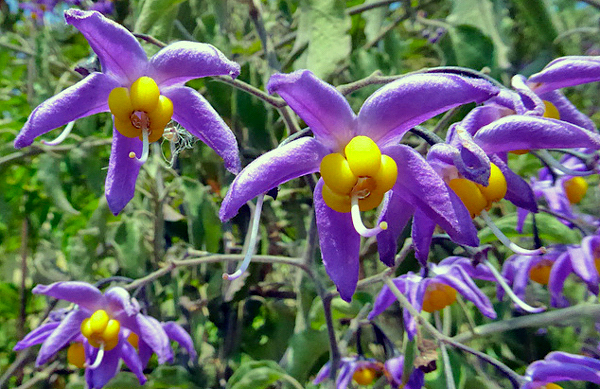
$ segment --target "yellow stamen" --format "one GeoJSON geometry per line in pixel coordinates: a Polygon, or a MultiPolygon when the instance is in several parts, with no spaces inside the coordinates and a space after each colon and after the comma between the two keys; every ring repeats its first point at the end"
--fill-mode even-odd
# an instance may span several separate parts
{"type": "Polygon", "coordinates": [[[543,259],[535,265],[530,269],[529,276],[531,280],[543,285],[548,285],[549,281],[551,270],[554,263],[551,260],[543,259]]]}
{"type": "Polygon", "coordinates": [[[571,178],[563,183],[563,187],[565,191],[566,195],[568,199],[571,204],[578,204],[582,200],[586,193],[588,189],[588,185],[583,177],[576,176],[571,178]]]}
{"type": "Polygon", "coordinates": [[[490,208],[493,202],[497,202],[504,198],[506,194],[507,190],[507,183],[505,178],[502,172],[493,162],[490,166],[490,175],[489,182],[487,186],[477,184],[477,187],[481,192],[486,199],[487,203],[486,209],[490,208]]]}
{"type": "Polygon", "coordinates": [[[455,192],[465,205],[471,216],[473,219],[483,211],[487,205],[487,200],[474,182],[463,178],[456,178],[458,179],[453,179],[448,182],[449,187],[455,192]]]}
{"type": "Polygon", "coordinates": [[[347,144],[344,150],[350,168],[355,176],[374,176],[379,170],[381,162],[381,153],[376,143],[371,139],[365,136],[356,136],[347,144]]]}
{"type": "Polygon", "coordinates": [[[67,359],[69,363],[79,368],[85,368],[85,352],[83,343],[75,342],[77,343],[72,343],[69,347],[67,351],[67,359]]]}
{"type": "Polygon", "coordinates": [[[353,374],[352,379],[359,385],[369,385],[373,382],[377,375],[376,369],[365,367],[356,370],[353,374]]]}
{"type": "Polygon", "coordinates": [[[429,313],[441,310],[450,305],[456,301],[456,290],[449,285],[438,283],[432,283],[427,287],[423,301],[422,310],[429,313]]]}
{"type": "Polygon", "coordinates": [[[89,319],[84,319],[81,325],[81,333],[88,341],[91,346],[96,348],[103,347],[106,352],[116,347],[119,341],[120,327],[119,321],[110,318],[107,312],[103,310],[96,310],[89,319]]]}
{"type": "Polygon", "coordinates": [[[554,104],[548,101],[544,100],[543,102],[545,106],[545,111],[543,117],[548,118],[560,120],[560,114],[558,110],[554,104]]]}

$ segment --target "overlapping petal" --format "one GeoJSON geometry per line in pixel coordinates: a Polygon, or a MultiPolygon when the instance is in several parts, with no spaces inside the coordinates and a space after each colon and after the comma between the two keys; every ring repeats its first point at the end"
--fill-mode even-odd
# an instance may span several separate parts
{"type": "Polygon", "coordinates": [[[13,349],[14,351],[18,351],[32,346],[38,344],[43,343],[60,324],[60,322],[47,322],[33,330],[29,333],[21,340],[17,343],[13,349]]]}
{"type": "MultiPolygon", "coordinates": [[[[105,350],[101,365],[94,369],[87,368],[85,371],[85,379],[89,389],[99,389],[105,386],[118,372],[121,347],[120,345],[106,352],[105,350]]],[[[99,350],[88,345],[86,347],[86,355],[91,362],[95,361],[99,350]]],[[[122,338],[119,343],[125,342],[122,338]]]]}
{"type": "Polygon", "coordinates": [[[162,91],[162,94],[172,100],[174,109],[173,114],[173,119],[184,127],[188,131],[201,140],[214,150],[218,155],[224,159],[225,165],[228,170],[234,173],[238,173],[240,169],[240,162],[237,141],[232,131],[214,109],[202,95],[193,89],[186,87],[179,87],[175,86],[162,91]]]}
{"type": "Polygon", "coordinates": [[[549,63],[544,69],[528,78],[529,85],[539,94],[566,87],[578,85],[586,83],[595,82],[600,80],[600,57],[588,56],[566,56],[555,60],[549,63]]]}
{"type": "Polygon", "coordinates": [[[101,112],[108,112],[108,97],[112,89],[119,86],[118,82],[102,73],[93,73],[84,79],[45,101],[35,108],[17,137],[14,144],[16,148],[22,148],[31,145],[36,137],[78,119],[101,112]]]}
{"type": "Polygon", "coordinates": [[[333,151],[339,151],[356,135],[355,126],[355,115],[345,98],[332,86],[319,79],[311,72],[307,70],[300,70],[289,74],[283,74],[279,73],[272,75],[267,85],[268,93],[278,93],[311,129],[319,141],[333,151]]]}
{"type": "Polygon", "coordinates": [[[65,12],[65,18],[67,22],[75,27],[85,36],[94,52],[98,55],[102,68],[103,73],[116,79],[120,84],[129,86],[138,78],[145,74],[148,62],[146,53],[133,35],[122,26],[94,11],[84,11],[76,9],[70,9],[65,12]]]}
{"type": "Polygon", "coordinates": [[[106,189],[106,198],[111,212],[116,215],[122,210],[133,197],[135,193],[135,185],[141,166],[138,160],[129,156],[130,152],[134,152],[136,156],[140,156],[142,151],[142,143],[136,138],[128,138],[122,135],[113,127],[113,136],[111,152],[107,176],[105,185],[106,189]]]}
{"type": "Polygon", "coordinates": [[[560,381],[585,381],[600,384],[600,361],[588,357],[560,352],[552,352],[543,360],[537,361],[533,363],[527,368],[525,376],[526,382],[520,389],[535,389],[545,384],[560,381]]]}
{"type": "Polygon", "coordinates": [[[325,269],[337,288],[342,299],[349,302],[352,298],[358,281],[359,271],[359,260],[360,236],[354,228],[350,214],[335,211],[325,204],[322,195],[322,189],[324,182],[321,178],[315,188],[314,197],[314,204],[321,252],[325,269]]]}
{"type": "Polygon", "coordinates": [[[234,180],[222,204],[219,214],[221,220],[228,220],[236,214],[240,207],[250,200],[289,180],[318,171],[322,158],[329,153],[328,149],[316,139],[309,137],[305,137],[291,142],[262,155],[246,167],[234,180]]]}
{"type": "Polygon", "coordinates": [[[143,372],[143,366],[141,361],[134,347],[127,341],[121,341],[117,347],[121,349],[119,351],[120,356],[123,360],[127,366],[136,376],[140,384],[143,385],[147,380],[143,372]]]}
{"type": "Polygon", "coordinates": [[[364,103],[358,115],[358,134],[369,136],[382,147],[389,144],[397,143],[404,133],[413,127],[438,114],[454,107],[471,102],[482,102],[489,99],[498,93],[499,89],[488,82],[480,79],[467,78],[452,74],[435,73],[437,74],[416,74],[407,76],[386,85],[375,92],[364,103]]]}
{"type": "Polygon", "coordinates": [[[378,226],[381,222],[386,222],[388,226],[387,230],[381,231],[377,236],[377,243],[380,260],[388,266],[394,265],[397,248],[397,242],[398,238],[408,222],[414,211],[413,207],[392,190],[386,194],[377,223],[378,226]]]}
{"type": "Polygon", "coordinates": [[[223,53],[210,44],[186,41],[179,41],[171,44],[162,49],[150,59],[149,76],[155,80],[158,85],[162,88],[177,84],[181,85],[188,81],[193,79],[211,76],[226,75],[236,78],[240,72],[240,65],[226,58],[223,53]]]}
{"type": "Polygon", "coordinates": [[[79,335],[82,321],[88,317],[90,313],[80,309],[72,311],[63,319],[59,325],[46,339],[43,343],[36,360],[36,366],[40,366],[45,363],[62,348],[79,335]]]}
{"type": "Polygon", "coordinates": [[[181,326],[174,322],[167,322],[162,324],[162,326],[169,339],[171,339],[177,342],[186,349],[191,358],[194,359],[197,354],[194,348],[193,341],[188,332],[184,330],[181,326]]]}
{"type": "Polygon", "coordinates": [[[593,149],[600,149],[600,136],[573,124],[558,120],[545,118],[517,115],[502,118],[480,129],[474,136],[475,142],[488,154],[518,150],[557,148],[578,148],[583,147],[593,149]]]}
{"type": "Polygon", "coordinates": [[[551,103],[557,108],[561,120],[571,123],[591,131],[595,131],[596,127],[591,119],[580,111],[559,91],[552,91],[539,95],[542,99],[551,103]]]}
{"type": "Polygon", "coordinates": [[[104,297],[99,289],[87,283],[78,281],[68,281],[64,282],[58,282],[48,285],[37,285],[33,288],[32,292],[36,294],[41,294],[58,299],[65,300],[74,303],[91,311],[101,308],[105,303],[104,297]]]}

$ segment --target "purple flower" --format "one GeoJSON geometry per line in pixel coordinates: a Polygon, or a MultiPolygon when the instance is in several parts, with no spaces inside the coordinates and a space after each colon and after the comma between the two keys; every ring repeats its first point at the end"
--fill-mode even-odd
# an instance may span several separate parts
{"type": "Polygon", "coordinates": [[[196,355],[191,338],[180,326],[173,322],[161,323],[151,317],[142,314],[138,303],[125,289],[118,287],[111,288],[104,295],[95,287],[83,282],[59,282],[49,285],[37,285],[32,292],[75,303],[77,307],[69,311],[62,310],[50,316],[50,320],[32,331],[14,347],[16,351],[38,344],[42,344],[36,360],[37,367],[44,364],[62,348],[69,346],[68,355],[69,361],[77,366],[86,368],[85,377],[89,388],[101,388],[118,373],[120,359],[136,375],[142,385],[146,380],[143,369],[153,351],[157,354],[159,363],[172,360],[173,355],[169,339],[175,340],[185,348],[193,359],[196,355]]]}
{"type": "Polygon", "coordinates": [[[482,102],[496,94],[498,90],[486,81],[449,74],[421,74],[406,76],[379,89],[365,101],[358,115],[354,114],[345,98],[332,86],[318,79],[308,70],[286,74],[274,74],[266,87],[272,93],[277,92],[306,123],[316,137],[300,138],[261,156],[245,168],[234,180],[223,202],[220,212],[221,220],[227,220],[234,216],[242,205],[256,196],[292,179],[319,171],[322,176],[314,191],[314,201],[321,251],[325,268],[345,301],[352,299],[358,278],[360,236],[377,236],[380,259],[388,265],[393,265],[398,236],[416,208],[446,230],[454,241],[476,247],[478,240],[470,216],[460,200],[420,155],[410,147],[399,144],[403,134],[416,125],[452,107],[469,102],[482,102]],[[376,229],[366,229],[360,221],[359,209],[363,211],[377,207],[383,200],[383,207],[376,229]]]}
{"type": "MultiPolygon", "coordinates": [[[[495,281],[493,274],[484,264],[473,265],[471,259],[457,256],[446,258],[438,264],[429,263],[427,272],[430,276],[422,276],[410,272],[392,280],[400,292],[404,294],[417,311],[423,310],[429,312],[440,310],[454,302],[456,298],[456,291],[472,302],[486,316],[490,318],[496,318],[496,314],[489,299],[484,295],[474,283],[473,278],[491,281],[495,281]]],[[[380,314],[396,301],[396,297],[387,285],[385,284],[375,300],[373,309],[367,318],[371,319],[380,314]]],[[[408,311],[404,310],[404,322],[409,338],[413,338],[416,333],[416,323],[408,311]]]]}
{"type": "MultiPolygon", "coordinates": [[[[398,356],[388,360],[384,363],[358,356],[343,358],[339,364],[339,370],[336,382],[336,389],[346,389],[353,379],[359,385],[367,385],[371,384],[378,374],[382,373],[393,388],[416,389],[421,389],[424,384],[424,373],[419,369],[414,369],[405,385],[403,387],[402,377],[404,365],[404,356],[398,356]]],[[[329,377],[331,363],[329,362],[320,369],[312,384],[319,384],[329,377]]]]}
{"type": "Polygon", "coordinates": [[[158,140],[162,135],[164,128],[172,118],[212,148],[224,159],[226,168],[235,173],[240,167],[237,143],[232,132],[210,105],[197,91],[184,86],[185,82],[195,78],[219,75],[229,75],[235,78],[239,73],[239,65],[230,61],[219,51],[211,45],[192,42],[177,42],[163,48],[149,60],[140,44],[129,31],[94,11],[71,9],[65,12],[66,21],[77,28],[86,38],[99,58],[103,72],[94,72],[79,82],[39,105],[32,113],[14,142],[16,148],[28,147],[36,137],[80,118],[101,112],[112,112],[114,121],[112,149],[106,182],[106,196],[111,211],[117,215],[134,195],[135,184],[140,168],[148,154],[148,143],[158,140]]]}
{"type": "Polygon", "coordinates": [[[600,384],[600,361],[588,357],[560,352],[551,352],[542,360],[537,361],[528,366],[524,377],[525,382],[519,389],[531,389],[542,388],[547,384],[559,381],[586,381],[600,384]]]}

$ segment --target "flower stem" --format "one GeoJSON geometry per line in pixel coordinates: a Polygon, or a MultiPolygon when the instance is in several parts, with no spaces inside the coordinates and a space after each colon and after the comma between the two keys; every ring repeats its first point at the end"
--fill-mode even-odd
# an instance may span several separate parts
{"type": "MultiPolygon", "coordinates": [[[[446,379],[446,385],[448,389],[456,389],[455,383],[452,371],[452,367],[450,363],[446,346],[442,341],[439,345],[442,354],[442,358],[444,366],[444,371],[446,379]]],[[[442,331],[442,325],[440,317],[439,311],[435,311],[434,314],[436,325],[438,331],[442,331]]]]}

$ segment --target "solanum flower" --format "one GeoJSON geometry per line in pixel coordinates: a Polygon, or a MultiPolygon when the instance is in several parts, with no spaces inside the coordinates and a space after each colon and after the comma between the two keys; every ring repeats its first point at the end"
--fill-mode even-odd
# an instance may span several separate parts
{"type": "Polygon", "coordinates": [[[306,123],[316,137],[300,138],[261,156],[246,167],[234,180],[222,204],[220,215],[222,220],[231,219],[247,201],[291,179],[320,171],[321,176],[314,193],[314,203],[321,251],[326,270],[338,289],[343,299],[349,301],[354,293],[358,278],[360,236],[377,236],[380,259],[389,266],[393,264],[398,236],[416,208],[443,227],[456,242],[474,246],[479,244],[468,212],[454,193],[415,150],[399,143],[404,133],[416,125],[452,107],[469,102],[483,102],[499,91],[487,81],[450,74],[417,74],[404,77],[381,88],[366,100],[358,115],[354,114],[345,98],[332,86],[318,79],[310,71],[304,70],[288,74],[274,74],[266,87],[272,93],[277,92],[306,123]],[[375,208],[384,201],[377,228],[368,229],[361,223],[360,212],[375,208]]]}
{"type": "MultiPolygon", "coordinates": [[[[475,284],[473,279],[480,279],[490,281],[495,281],[493,274],[484,264],[473,265],[471,259],[457,256],[446,258],[438,264],[429,263],[422,271],[428,275],[420,275],[409,272],[394,279],[394,283],[400,292],[404,294],[416,310],[430,312],[438,311],[455,302],[457,292],[473,303],[484,315],[492,319],[496,318],[496,314],[489,299],[483,294],[475,284]]],[[[377,297],[372,310],[367,318],[372,319],[384,311],[395,302],[396,298],[388,286],[384,285],[377,297]]],[[[412,339],[416,333],[416,323],[408,311],[404,310],[404,323],[408,336],[412,339]]]]}
{"type": "Polygon", "coordinates": [[[134,195],[135,183],[141,166],[148,156],[148,143],[160,139],[168,122],[173,119],[212,148],[224,159],[226,168],[235,173],[240,167],[237,143],[230,129],[209,104],[198,92],[183,85],[189,80],[206,76],[227,75],[235,77],[239,74],[239,65],[229,60],[216,48],[207,44],[183,41],[174,43],[164,48],[149,59],[136,38],[126,29],[94,11],[85,11],[70,9],[65,12],[66,21],[77,28],[87,39],[100,61],[102,72],[94,72],[77,83],[39,105],[31,114],[15,141],[15,148],[28,147],[36,137],[80,118],[101,112],[111,112],[114,119],[113,140],[106,182],[106,197],[111,211],[115,214],[119,213],[134,195]]]}
{"type": "Polygon", "coordinates": [[[159,363],[172,360],[173,355],[169,339],[175,340],[186,348],[192,359],[196,355],[191,338],[183,328],[173,322],[163,323],[141,313],[139,305],[124,288],[112,287],[104,294],[94,286],[83,282],[58,282],[50,285],[38,285],[33,289],[33,293],[42,294],[55,298],[68,301],[78,306],[70,310],[62,310],[50,316],[50,320],[32,331],[14,347],[15,351],[42,343],[36,362],[37,367],[44,364],[61,349],[68,346],[67,358],[71,364],[86,369],[85,376],[87,384],[90,389],[103,387],[108,381],[118,373],[120,358],[138,378],[142,385],[146,380],[143,369],[153,351],[157,354],[159,363]]]}
{"type": "Polygon", "coordinates": [[[537,361],[528,366],[524,378],[524,382],[519,389],[537,389],[541,388],[552,389],[561,389],[562,387],[553,383],[559,381],[585,381],[600,384],[600,361],[589,357],[561,352],[551,352],[542,360],[537,361]]]}
{"type": "MultiPolygon", "coordinates": [[[[346,389],[352,380],[358,385],[370,385],[378,376],[383,375],[393,388],[416,389],[421,389],[424,384],[424,373],[419,369],[413,370],[405,385],[403,385],[402,378],[404,363],[404,357],[402,355],[389,359],[383,363],[375,360],[357,356],[344,358],[340,359],[338,374],[336,381],[336,389],[346,389]]],[[[330,361],[321,368],[313,382],[314,384],[318,384],[327,379],[330,373],[331,366],[330,361]]]]}

